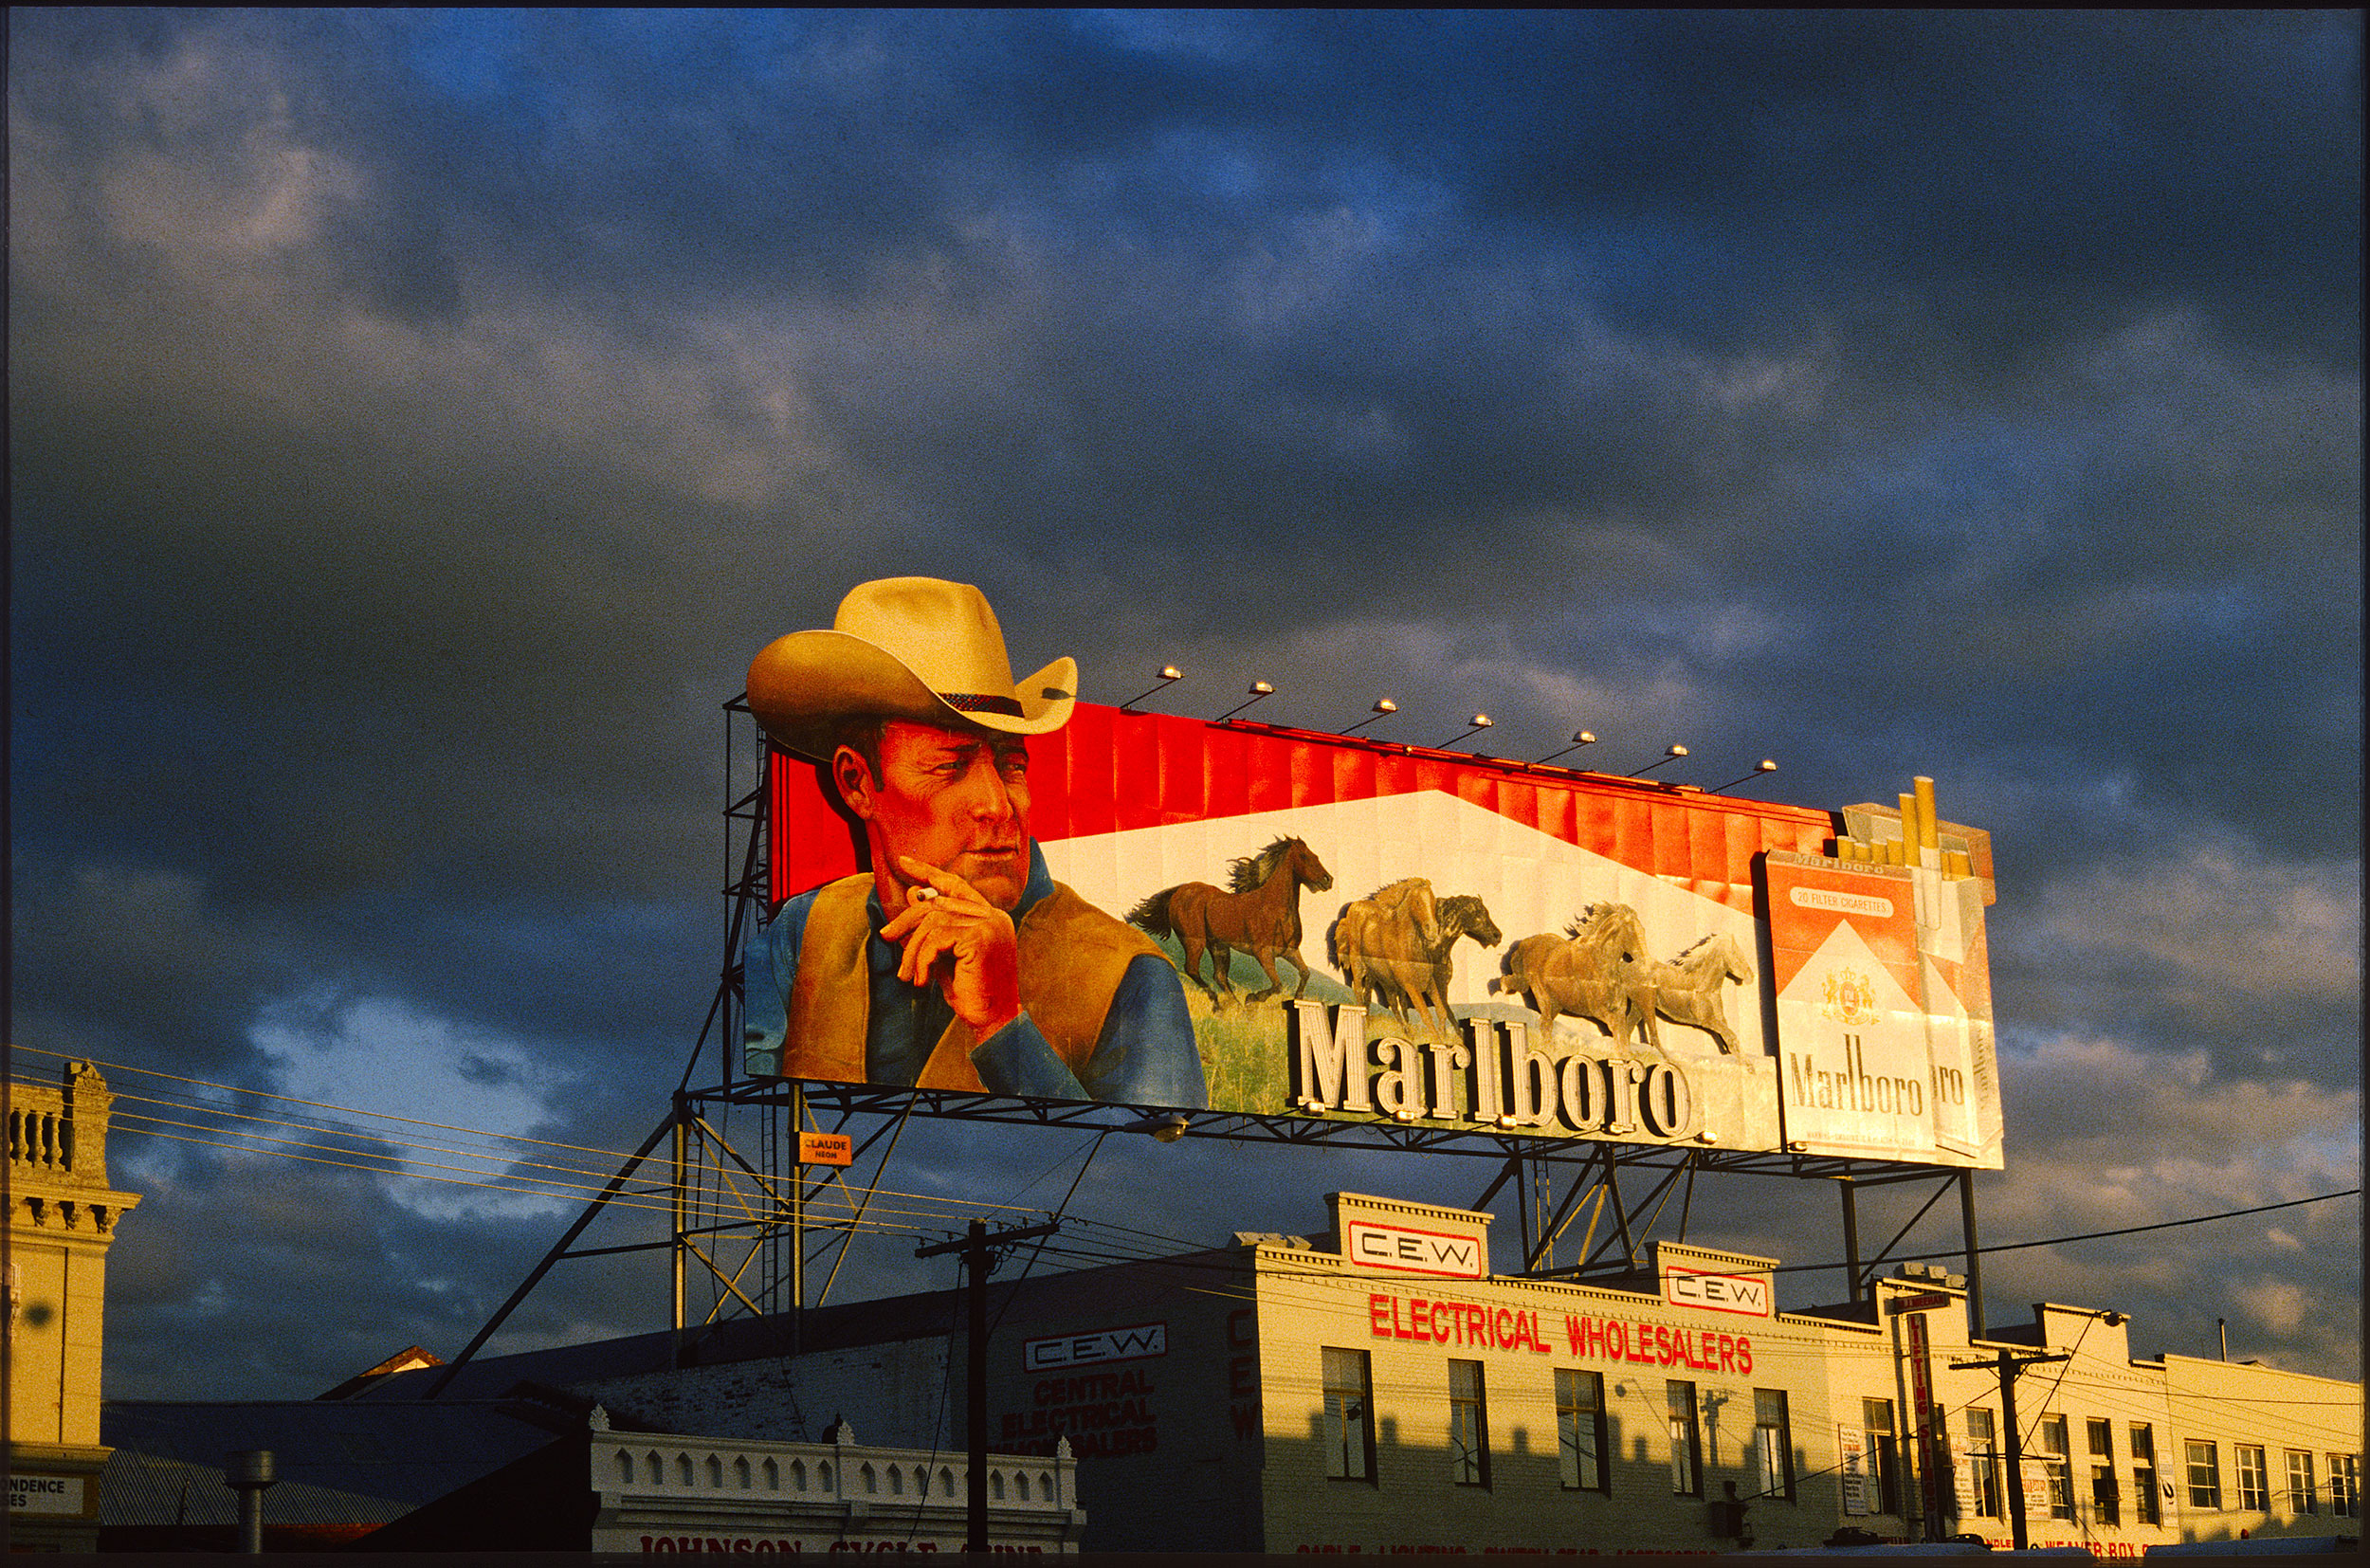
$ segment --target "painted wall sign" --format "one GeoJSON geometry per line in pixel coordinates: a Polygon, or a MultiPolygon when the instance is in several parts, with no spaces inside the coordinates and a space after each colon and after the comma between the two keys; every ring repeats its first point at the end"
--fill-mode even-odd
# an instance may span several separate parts
{"type": "Polygon", "coordinates": [[[1639,1321],[1562,1314],[1559,1328],[1535,1310],[1486,1306],[1466,1302],[1378,1291],[1369,1294],[1370,1332],[1374,1338],[1564,1357],[1576,1360],[1597,1360],[1750,1376],[1755,1365],[1751,1337],[1639,1321]]]}
{"type": "Polygon", "coordinates": [[[1158,1322],[1026,1341],[1021,1349],[1024,1371],[1036,1372],[1160,1357],[1168,1350],[1166,1324],[1158,1322]]]}
{"type": "Polygon", "coordinates": [[[1664,1300],[1670,1305],[1763,1318],[1774,1318],[1774,1277],[1767,1274],[1739,1274],[1698,1270],[1665,1265],[1662,1280],[1664,1300]]]}
{"type": "Polygon", "coordinates": [[[18,1472],[9,1475],[9,1506],[11,1512],[29,1514],[80,1515],[86,1512],[84,1503],[86,1478],[49,1476],[18,1472]]]}
{"type": "Polygon", "coordinates": [[[1976,873],[1844,866],[1836,814],[1379,741],[1075,704],[1066,726],[1028,737],[1017,779],[1028,807],[997,855],[1030,854],[1029,890],[1015,906],[1025,1033],[980,1042],[925,997],[914,1039],[885,1041],[864,995],[867,842],[830,767],[776,750],[770,759],[768,896],[794,902],[750,942],[743,1066],[747,1073],[1280,1115],[1488,1128],[1501,1133],[1996,1165],[1999,1140],[1976,873]]]}
{"type": "Polygon", "coordinates": [[[1478,1238],[1468,1233],[1445,1232],[1353,1219],[1346,1225],[1342,1254],[1355,1264],[1367,1268],[1454,1278],[1484,1278],[1483,1248],[1478,1238]]]}

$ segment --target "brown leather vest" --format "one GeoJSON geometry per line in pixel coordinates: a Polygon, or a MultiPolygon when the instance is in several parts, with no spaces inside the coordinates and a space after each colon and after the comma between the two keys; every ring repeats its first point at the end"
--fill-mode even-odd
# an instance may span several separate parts
{"type": "MultiPolygon", "coordinates": [[[[1020,1001],[1052,1048],[1082,1079],[1126,967],[1138,957],[1161,951],[1148,937],[1090,904],[1058,883],[1052,892],[1030,907],[1017,921],[1020,1001]]],[[[781,1073],[793,1079],[867,1083],[868,974],[865,951],[871,931],[867,903],[876,880],[866,872],[830,883],[818,892],[807,921],[790,997],[781,1073]]],[[[985,1092],[969,1052],[979,1043],[969,1026],[957,1017],[937,1042],[916,1084],[918,1087],[985,1092]]]]}

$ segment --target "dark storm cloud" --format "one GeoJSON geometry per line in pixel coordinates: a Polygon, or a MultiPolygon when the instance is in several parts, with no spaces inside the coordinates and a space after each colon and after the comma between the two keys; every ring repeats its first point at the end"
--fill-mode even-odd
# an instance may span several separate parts
{"type": "MultiPolygon", "coordinates": [[[[723,716],[750,651],[867,576],[917,570],[981,582],[1023,661],[1076,651],[1090,699],[1122,701],[1172,658],[1193,672],[1164,705],[1212,715],[1267,677],[1276,720],[1337,727],[1390,692],[1401,738],[1436,740],[1489,709],[1492,750],[1542,756],[1585,723],[1617,773],[1687,741],[1708,785],[1779,757],[1778,797],[1833,807],[1938,775],[1946,815],[1996,830],[1995,968],[2031,1173],[2005,1177],[2034,1234],[2105,1156],[2049,1119],[2085,1061],[2172,1077],[2166,1110],[2359,1101],[2359,20],[2347,13],[1609,15],[164,12],[17,9],[9,16],[15,1030],[19,1043],[261,1085],[327,1074],[437,1085],[513,1130],[630,1149],[683,1068],[721,958],[723,716]]],[[[386,1303],[325,1383],[498,1301],[535,1247],[519,1218],[402,1210],[357,1183],[321,1203],[372,1231],[337,1255],[358,1275],[453,1278],[386,1303]]],[[[160,1263],[118,1331],[159,1338],[233,1305],[160,1263]]],[[[588,1285],[555,1300],[532,1334],[645,1323],[588,1285]]],[[[992,1188],[1010,1174],[957,1139],[927,1158],[948,1192],[992,1188]]],[[[235,1169],[161,1165],[182,1208],[242,1200],[235,1169]]],[[[2268,1242],[2257,1292],[2270,1322],[2308,1269],[2268,1242]]],[[[2233,1192],[2318,1159],[2275,1138],[2233,1192]]],[[[249,1279],[298,1267],[259,1241],[249,1279]]]]}

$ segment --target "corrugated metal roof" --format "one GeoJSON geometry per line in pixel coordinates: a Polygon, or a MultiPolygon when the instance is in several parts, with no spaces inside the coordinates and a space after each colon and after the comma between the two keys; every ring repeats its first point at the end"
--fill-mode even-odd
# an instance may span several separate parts
{"type": "Polygon", "coordinates": [[[265,1519],[272,1523],[387,1522],[551,1444],[574,1424],[563,1415],[517,1403],[447,1402],[306,1402],[155,1403],[109,1401],[101,1405],[101,1442],[114,1448],[101,1492],[108,1524],[235,1523],[237,1497],[222,1482],[229,1453],[261,1449],[272,1450],[280,1482],[264,1495],[265,1519]]]}
{"type": "MultiPolygon", "coordinates": [[[[960,1330],[962,1298],[958,1292],[938,1292],[810,1309],[804,1325],[794,1332],[788,1313],[727,1320],[694,1330],[690,1336],[690,1364],[702,1365],[787,1357],[795,1343],[810,1351],[908,1338],[942,1337],[960,1330]]],[[[556,1387],[670,1369],[674,1365],[675,1340],[672,1331],[663,1331],[477,1359],[464,1365],[446,1390],[446,1397],[497,1398],[523,1379],[556,1387]]],[[[401,1372],[374,1381],[346,1399],[348,1405],[418,1397],[443,1375],[443,1368],[401,1372]]]]}
{"type": "MultiPolygon", "coordinates": [[[[227,1486],[225,1468],[118,1449],[108,1458],[100,1496],[100,1525],[179,1525],[191,1528],[235,1526],[238,1522],[238,1495],[227,1486]]],[[[281,1483],[264,1494],[264,1519],[272,1525],[324,1525],[389,1522],[411,1510],[413,1504],[365,1496],[297,1481],[281,1483]]]]}
{"type": "MultiPolygon", "coordinates": [[[[689,1332],[688,1365],[713,1365],[789,1357],[793,1343],[809,1352],[907,1340],[945,1338],[961,1334],[964,1297],[961,1291],[936,1291],[808,1309],[804,1323],[793,1328],[790,1313],[725,1320],[689,1332]]],[[[676,1342],[672,1331],[664,1331],[476,1359],[463,1365],[445,1388],[446,1397],[497,1398],[524,1379],[557,1388],[671,1369],[676,1342]]],[[[406,1371],[373,1380],[344,1400],[349,1404],[419,1398],[447,1369],[406,1371]]],[[[991,1315],[1000,1315],[1012,1291],[1066,1291],[1108,1269],[1085,1269],[1027,1281],[991,1282],[988,1290],[991,1315]]],[[[1199,1252],[1124,1267],[1138,1271],[1169,1265],[1194,1269],[1213,1254],[1199,1252]]]]}

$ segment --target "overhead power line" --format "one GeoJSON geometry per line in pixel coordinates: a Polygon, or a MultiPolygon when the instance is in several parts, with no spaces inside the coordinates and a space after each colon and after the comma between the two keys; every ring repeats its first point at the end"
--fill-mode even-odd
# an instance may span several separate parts
{"type": "MultiPolygon", "coordinates": [[[[2226,1211],[2138,1226],[2035,1240],[1982,1246],[1973,1249],[1981,1255],[2167,1230],[2310,1205],[2361,1194],[2360,1187],[2297,1199],[2233,1211],[2226,1211]]],[[[1892,1261],[1905,1262],[1964,1257],[1966,1249],[1954,1249],[1902,1255],[1892,1261]]],[[[1782,1265],[1777,1271],[1796,1271],[1849,1267],[1843,1262],[1782,1265]]]]}
{"type": "MultiPolygon", "coordinates": [[[[164,1100],[126,1094],[119,1098],[164,1107],[190,1109],[231,1121],[356,1138],[415,1153],[450,1155],[510,1166],[475,1182],[433,1171],[466,1172],[470,1168],[274,1138],[227,1126],[208,1127],[134,1112],[119,1113],[126,1123],[154,1122],[155,1126],[126,1126],[127,1131],[233,1152],[244,1152],[546,1200],[564,1199],[571,1191],[592,1191],[605,1179],[604,1172],[404,1138],[321,1118],[270,1118],[190,1097],[164,1100]],[[229,1142],[187,1136],[200,1130],[254,1141],[229,1142]],[[320,1158],[330,1153],[386,1160],[385,1165],[320,1158]],[[558,1174],[539,1176],[524,1174],[535,1169],[558,1174]]],[[[958,1219],[988,1209],[1030,1213],[1043,1212],[1013,1203],[878,1188],[862,1203],[819,1192],[810,1201],[829,1212],[845,1207],[847,1217],[829,1220],[829,1228],[867,1234],[906,1236],[956,1226],[958,1219]],[[877,1198],[902,1200],[882,1206],[877,1198]]],[[[463,1138],[622,1159],[619,1151],[401,1117],[121,1064],[100,1062],[109,1072],[127,1072],[228,1094],[253,1096],[334,1114],[453,1134],[463,1138]]],[[[1210,1244],[1116,1222],[1072,1214],[1068,1222],[1093,1227],[1115,1238],[1100,1247],[1052,1246],[1048,1250],[1089,1266],[1162,1259],[1187,1267],[1231,1267],[1218,1260],[1183,1258],[1146,1249],[1149,1245],[1186,1253],[1210,1253],[1210,1244]]],[[[2360,1195],[2359,1187],[2291,1200],[2123,1228],[1978,1247],[1980,1255],[2139,1234],[2266,1213],[2360,1195]]],[[[611,1207],[658,1212],[666,1205],[620,1193],[610,1200],[611,1207]]],[[[1772,1272],[1808,1272],[1847,1267],[1845,1261],[1779,1264],[1772,1272]]],[[[1966,1249],[1902,1254],[1891,1262],[1961,1258],[1966,1249]]],[[[717,1194],[715,1205],[746,1207],[751,1194],[717,1194]]],[[[24,1046],[20,1050],[65,1059],[67,1053],[24,1046]]],[[[1036,1180],[1071,1158],[1065,1155],[1036,1180]]]]}

